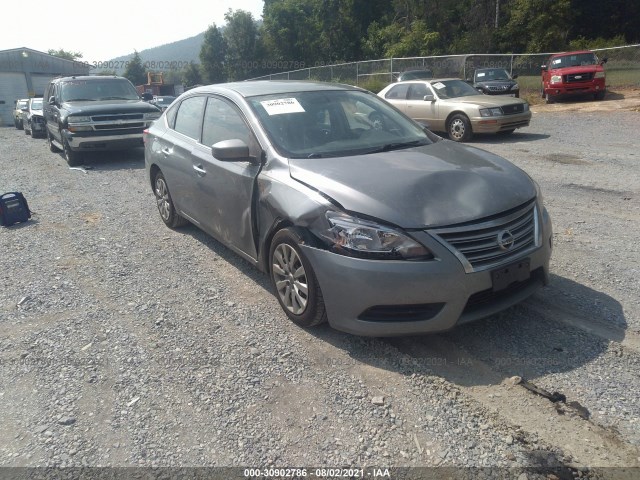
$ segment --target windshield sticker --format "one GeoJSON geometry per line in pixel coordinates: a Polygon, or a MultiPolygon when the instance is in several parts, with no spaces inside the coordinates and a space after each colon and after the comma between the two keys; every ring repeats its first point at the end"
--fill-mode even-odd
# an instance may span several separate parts
{"type": "Polygon", "coordinates": [[[484,77],[485,75],[485,73],[477,73],[477,75],[475,76],[480,77],[484,77]]]}
{"type": "Polygon", "coordinates": [[[300,104],[296,98],[282,98],[284,99],[269,100],[260,102],[270,116],[282,114],[305,112],[304,108],[300,104]]]}
{"type": "Polygon", "coordinates": [[[443,83],[439,82],[436,83],[432,85],[432,86],[439,90],[445,88],[445,85],[443,83]]]}
{"type": "Polygon", "coordinates": [[[551,62],[554,64],[556,64],[561,63],[562,59],[560,58],[556,59],[555,59],[551,62]]]}

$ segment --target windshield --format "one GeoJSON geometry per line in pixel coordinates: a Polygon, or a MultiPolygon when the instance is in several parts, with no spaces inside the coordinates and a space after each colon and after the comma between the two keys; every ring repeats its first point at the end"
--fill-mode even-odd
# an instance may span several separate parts
{"type": "Polygon", "coordinates": [[[444,80],[440,81],[434,82],[431,85],[437,94],[439,98],[444,99],[458,98],[459,97],[479,95],[479,92],[469,84],[461,80],[444,80]]]}
{"type": "Polygon", "coordinates": [[[43,101],[42,99],[38,99],[36,100],[32,100],[31,104],[31,108],[34,110],[42,110],[43,106],[43,101]]]}
{"type": "Polygon", "coordinates": [[[138,100],[139,96],[132,84],[127,79],[109,78],[103,79],[79,80],[73,80],[64,82],[61,87],[61,102],[76,101],[94,101],[115,99],[130,100],[138,100]]]}
{"type": "Polygon", "coordinates": [[[510,80],[511,78],[507,71],[503,69],[496,68],[494,69],[484,69],[476,71],[475,76],[475,81],[478,82],[488,81],[495,80],[510,80]]]}
{"type": "Polygon", "coordinates": [[[551,62],[550,68],[554,69],[561,68],[577,66],[581,66],[596,65],[598,62],[596,55],[592,53],[583,53],[579,54],[571,54],[563,56],[553,58],[551,62]]]}
{"type": "Polygon", "coordinates": [[[298,92],[252,97],[247,100],[257,115],[277,150],[284,156],[292,158],[313,158],[358,155],[377,151],[404,148],[433,143],[422,128],[373,95],[358,91],[326,91],[298,92]]]}

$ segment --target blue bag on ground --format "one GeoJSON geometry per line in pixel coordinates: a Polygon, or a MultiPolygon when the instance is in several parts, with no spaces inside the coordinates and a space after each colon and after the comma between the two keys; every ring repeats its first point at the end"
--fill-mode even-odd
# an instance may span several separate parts
{"type": "Polygon", "coordinates": [[[0,195],[0,225],[7,227],[17,223],[28,221],[31,217],[32,212],[29,209],[27,201],[21,192],[11,192],[0,195]]]}

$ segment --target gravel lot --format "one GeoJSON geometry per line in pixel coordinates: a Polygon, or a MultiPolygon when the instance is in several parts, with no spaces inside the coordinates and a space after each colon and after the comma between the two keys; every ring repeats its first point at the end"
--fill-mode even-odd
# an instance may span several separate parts
{"type": "MultiPolygon", "coordinates": [[[[509,136],[476,137],[472,144],[510,158],[540,183],[555,229],[552,284],[526,302],[489,319],[440,335],[393,339],[358,338],[323,327],[306,331],[289,322],[272,294],[267,277],[194,227],[171,231],[161,222],[145,175],[143,151],[85,156],[86,171],[69,169],[61,155],[49,152],[43,139],[32,139],[12,128],[0,128],[0,191],[23,191],[36,215],[29,223],[0,231],[0,466],[68,466],[416,467],[490,467],[483,476],[519,479],[556,478],[638,478],[640,474],[640,168],[640,112],[631,108],[616,108],[615,99],[603,102],[600,112],[540,105],[530,127],[509,136]],[[555,403],[518,383],[516,376],[567,399],[555,403]]],[[[454,476],[477,475],[480,470],[459,470],[454,476]]],[[[393,471],[391,478],[404,478],[410,471],[393,471]]]]}

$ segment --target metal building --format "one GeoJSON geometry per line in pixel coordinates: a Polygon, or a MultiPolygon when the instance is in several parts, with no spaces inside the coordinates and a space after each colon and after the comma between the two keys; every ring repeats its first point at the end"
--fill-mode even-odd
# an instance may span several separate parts
{"type": "Polygon", "coordinates": [[[19,99],[31,97],[42,97],[45,87],[52,78],[63,75],[73,75],[88,74],[90,66],[79,61],[72,61],[49,55],[45,53],[27,48],[12,49],[0,51],[0,126],[13,125],[13,111],[15,107],[15,102],[19,99]]]}

